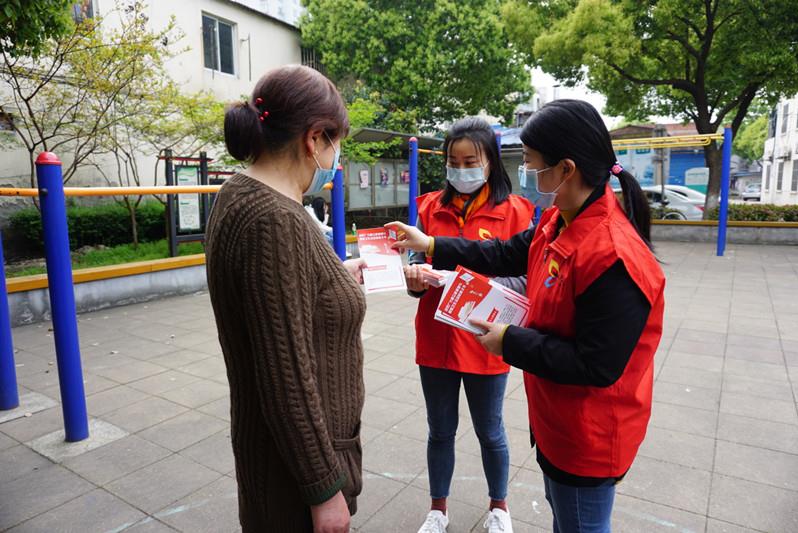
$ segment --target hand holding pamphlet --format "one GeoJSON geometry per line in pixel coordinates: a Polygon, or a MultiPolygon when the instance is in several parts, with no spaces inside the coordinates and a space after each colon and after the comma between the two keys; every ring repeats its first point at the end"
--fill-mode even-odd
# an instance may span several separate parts
{"type": "Polygon", "coordinates": [[[407,287],[403,268],[402,259],[398,251],[391,247],[397,240],[395,231],[382,228],[374,228],[375,229],[358,230],[357,235],[360,257],[365,260],[367,266],[363,269],[363,278],[366,294],[394,291],[406,291],[407,287]]]}
{"type": "Polygon", "coordinates": [[[449,277],[435,315],[434,319],[481,336],[485,331],[471,324],[470,320],[475,319],[496,323],[524,326],[528,319],[531,307],[528,298],[505,287],[493,280],[462,267],[458,266],[453,276],[449,277]]]}

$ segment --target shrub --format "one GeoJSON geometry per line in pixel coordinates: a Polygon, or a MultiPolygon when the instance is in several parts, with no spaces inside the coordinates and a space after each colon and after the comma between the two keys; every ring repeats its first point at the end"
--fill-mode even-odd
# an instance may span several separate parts
{"type": "MultiPolygon", "coordinates": [[[[95,246],[100,245],[113,246],[132,242],[132,229],[129,214],[126,208],[115,203],[96,206],[74,206],[66,208],[70,239],[70,249],[75,250],[85,246],[95,246]]],[[[10,219],[10,226],[13,233],[27,242],[30,252],[43,253],[42,229],[40,212],[35,207],[15,212],[10,219]]],[[[140,242],[148,242],[164,239],[166,235],[164,207],[160,202],[147,202],[138,207],[136,214],[140,242]]]]}
{"type": "MultiPolygon", "coordinates": [[[[798,222],[798,205],[751,204],[729,204],[728,219],[734,221],[757,221],[780,222],[798,222]]],[[[715,208],[709,214],[710,220],[718,220],[719,216],[719,209],[715,208]]]]}

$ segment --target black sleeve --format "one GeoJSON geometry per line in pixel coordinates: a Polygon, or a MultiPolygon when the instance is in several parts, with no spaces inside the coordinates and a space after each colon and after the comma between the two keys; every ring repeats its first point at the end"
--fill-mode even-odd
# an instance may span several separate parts
{"type": "Polygon", "coordinates": [[[509,240],[473,241],[460,238],[440,237],[435,238],[433,258],[433,268],[453,271],[459,264],[484,275],[510,277],[525,275],[527,271],[529,249],[535,230],[530,228],[513,236],[509,240]]]}
{"type": "Polygon", "coordinates": [[[534,329],[512,326],[506,331],[503,341],[503,358],[506,363],[559,384],[609,387],[620,378],[641,336],[651,309],[650,303],[630,277],[623,263],[619,260],[587,288],[576,300],[575,328],[576,334],[574,339],[566,339],[540,332],[534,329]]]}

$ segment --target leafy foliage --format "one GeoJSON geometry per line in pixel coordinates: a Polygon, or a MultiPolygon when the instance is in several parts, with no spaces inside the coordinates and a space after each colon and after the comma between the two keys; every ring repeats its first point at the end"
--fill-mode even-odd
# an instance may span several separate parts
{"type": "Polygon", "coordinates": [[[321,59],[329,74],[342,86],[359,82],[374,90],[379,90],[382,99],[398,109],[416,112],[421,125],[428,126],[482,111],[509,119],[518,103],[524,99],[529,88],[529,81],[520,57],[509,43],[499,12],[499,3],[493,0],[458,2],[451,0],[306,0],[307,14],[301,25],[303,40],[321,54],[321,59]]]}

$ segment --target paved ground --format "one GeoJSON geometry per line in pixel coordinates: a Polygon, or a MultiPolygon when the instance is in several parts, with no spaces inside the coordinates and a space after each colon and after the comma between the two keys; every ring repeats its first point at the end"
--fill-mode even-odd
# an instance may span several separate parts
{"type": "MultiPolygon", "coordinates": [[[[80,328],[89,411],[97,431],[117,440],[92,450],[55,448],[62,457],[56,463],[33,450],[53,454],[51,433],[62,428],[53,344],[47,325],[15,329],[19,383],[26,405],[18,414],[31,414],[0,423],[0,530],[52,532],[163,531],[216,532],[237,530],[236,489],[229,438],[228,391],[207,295],[197,295],[81,316],[80,328]]],[[[666,332],[657,359],[655,403],[648,437],[627,479],[619,486],[614,518],[614,531],[643,532],[798,531],[798,248],[731,247],[726,258],[714,258],[711,246],[663,244],[658,249],[668,275],[666,332]]],[[[367,402],[363,418],[365,488],[354,524],[362,532],[414,532],[426,513],[425,416],[413,354],[413,300],[397,294],[371,298],[365,328],[367,402]]],[[[524,394],[519,373],[512,372],[505,408],[511,451],[510,506],[519,532],[550,530],[551,515],[542,493],[542,480],[528,444],[524,394]]],[[[461,418],[457,464],[451,506],[451,532],[480,531],[487,499],[476,440],[467,414],[461,418]]]]}

